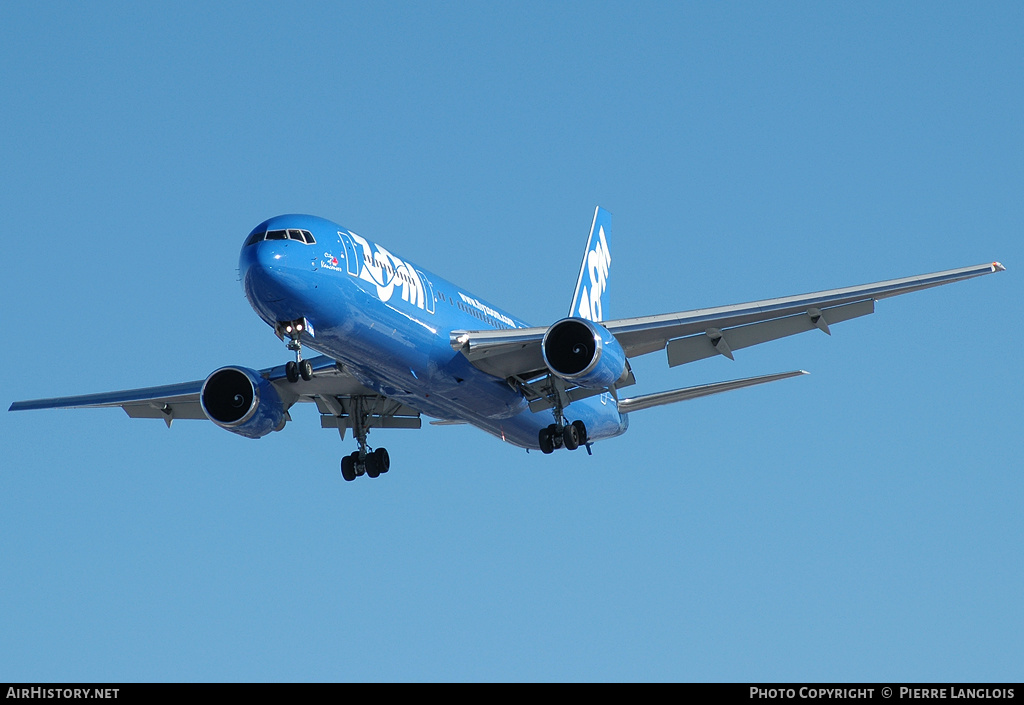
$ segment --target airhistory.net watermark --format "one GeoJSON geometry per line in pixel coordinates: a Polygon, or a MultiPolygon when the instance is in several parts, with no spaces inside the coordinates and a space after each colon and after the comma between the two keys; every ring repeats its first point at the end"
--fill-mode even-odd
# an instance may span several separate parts
{"type": "Polygon", "coordinates": [[[7,687],[5,698],[32,699],[114,699],[118,697],[119,688],[63,688],[41,687],[18,687],[7,687]]]}

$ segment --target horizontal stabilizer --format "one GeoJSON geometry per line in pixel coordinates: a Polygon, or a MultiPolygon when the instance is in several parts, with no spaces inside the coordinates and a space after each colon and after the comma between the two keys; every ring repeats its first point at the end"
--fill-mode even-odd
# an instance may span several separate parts
{"type": "Polygon", "coordinates": [[[702,385],[661,392],[628,399],[623,399],[618,402],[618,409],[622,414],[686,400],[698,398],[732,390],[808,374],[805,370],[794,371],[702,385]]]}

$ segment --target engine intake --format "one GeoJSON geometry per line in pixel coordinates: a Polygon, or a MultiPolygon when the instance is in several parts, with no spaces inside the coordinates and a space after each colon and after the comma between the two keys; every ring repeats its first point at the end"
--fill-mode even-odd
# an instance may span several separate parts
{"type": "Polygon", "coordinates": [[[621,346],[612,334],[603,326],[583,318],[565,318],[550,326],[544,336],[541,346],[544,362],[552,374],[580,386],[594,389],[612,387],[626,372],[626,356],[621,346]]]}
{"type": "Polygon", "coordinates": [[[286,419],[286,409],[273,385],[253,370],[237,367],[225,367],[215,371],[204,382],[200,395],[201,407],[208,418],[219,426],[234,433],[251,438],[259,438],[284,427],[286,419]]]}

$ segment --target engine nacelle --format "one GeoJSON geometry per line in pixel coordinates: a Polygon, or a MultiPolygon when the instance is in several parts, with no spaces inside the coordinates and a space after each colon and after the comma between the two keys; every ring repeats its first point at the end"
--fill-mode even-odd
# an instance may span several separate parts
{"type": "Polygon", "coordinates": [[[210,374],[203,385],[200,396],[201,407],[208,418],[219,426],[234,433],[251,438],[259,438],[284,427],[286,419],[286,409],[273,385],[253,370],[239,367],[224,367],[210,374]]]}
{"type": "Polygon", "coordinates": [[[545,364],[554,375],[580,386],[593,389],[612,387],[626,372],[626,358],[624,350],[612,334],[601,325],[582,318],[565,318],[551,325],[542,339],[542,353],[545,364]]]}

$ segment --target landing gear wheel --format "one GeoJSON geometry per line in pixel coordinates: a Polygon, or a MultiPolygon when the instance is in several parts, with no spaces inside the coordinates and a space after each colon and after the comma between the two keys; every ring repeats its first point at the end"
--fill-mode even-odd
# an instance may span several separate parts
{"type": "Polygon", "coordinates": [[[375,454],[371,454],[366,455],[364,462],[367,475],[371,478],[379,478],[380,472],[375,454]]]}
{"type": "Polygon", "coordinates": [[[305,359],[298,362],[298,373],[304,381],[311,381],[313,374],[313,369],[310,361],[305,359]]]}
{"type": "Polygon", "coordinates": [[[299,372],[297,363],[293,361],[289,361],[285,366],[286,377],[290,383],[296,383],[299,378],[299,372]]]}
{"type": "Polygon", "coordinates": [[[545,454],[551,454],[554,450],[554,444],[552,439],[552,435],[550,427],[545,427],[540,430],[538,440],[541,452],[545,454]]]}
{"type": "Polygon", "coordinates": [[[377,468],[380,474],[387,473],[390,467],[390,461],[388,452],[383,448],[379,448],[374,451],[373,456],[375,459],[377,468]]]}
{"type": "Polygon", "coordinates": [[[578,428],[574,424],[570,424],[565,426],[562,432],[562,436],[563,444],[566,449],[571,451],[578,448],[579,444],[578,428]]]}
{"type": "Polygon", "coordinates": [[[572,421],[572,426],[577,429],[578,445],[586,445],[588,441],[588,436],[586,426],[584,422],[580,420],[572,421]]]}
{"type": "Polygon", "coordinates": [[[352,481],[356,478],[355,461],[352,455],[344,456],[341,460],[341,471],[343,478],[347,481],[352,481]]]}

